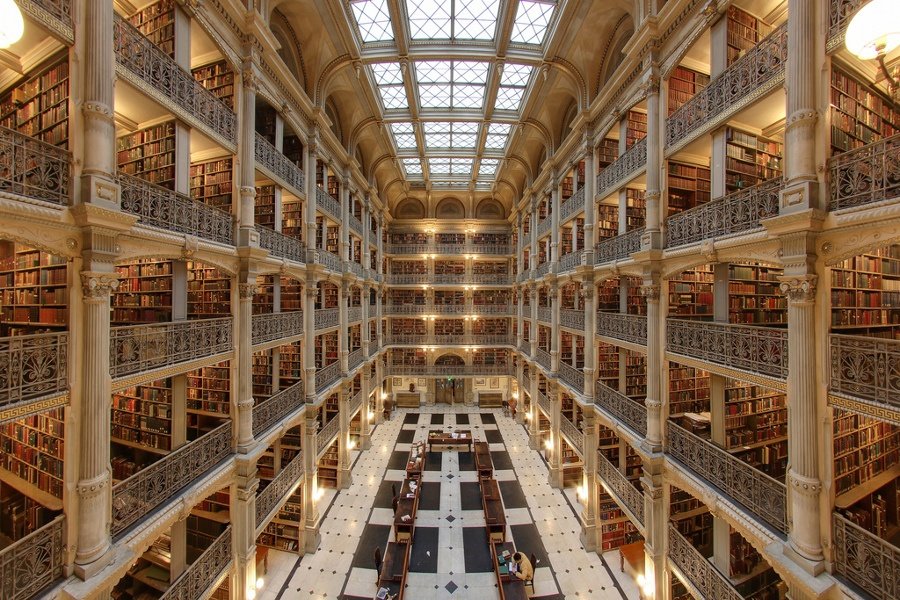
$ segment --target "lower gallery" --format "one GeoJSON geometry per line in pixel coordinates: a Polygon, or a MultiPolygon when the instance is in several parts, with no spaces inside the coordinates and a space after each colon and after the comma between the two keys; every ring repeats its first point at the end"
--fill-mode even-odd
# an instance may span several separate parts
{"type": "Polygon", "coordinates": [[[899,5],[889,0],[279,0],[0,0],[0,599],[5,600],[244,600],[284,598],[560,598],[672,600],[900,599],[900,63],[896,37],[899,5]]]}

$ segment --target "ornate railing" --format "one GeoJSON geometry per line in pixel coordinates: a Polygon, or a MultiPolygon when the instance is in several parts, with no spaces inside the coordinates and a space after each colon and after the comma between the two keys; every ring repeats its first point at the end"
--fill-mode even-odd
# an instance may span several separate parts
{"type": "Polygon", "coordinates": [[[845,579],[876,600],[893,600],[900,597],[900,548],[860,527],[837,513],[833,513],[832,518],[833,533],[832,537],[834,553],[833,562],[835,574],[845,579]]]}
{"type": "Polygon", "coordinates": [[[282,504],[288,494],[297,486],[305,471],[302,451],[298,452],[287,466],[283,467],[262,492],[257,495],[255,504],[256,512],[255,524],[258,529],[265,523],[266,518],[282,504]]]}
{"type": "Polygon", "coordinates": [[[743,600],[743,597],[723,574],[718,571],[707,558],[702,555],[686,538],[679,533],[675,525],[670,521],[668,531],[668,558],[676,568],[679,575],[702,594],[702,598],[721,600],[743,600]]]}
{"type": "Polygon", "coordinates": [[[551,372],[551,368],[552,364],[551,355],[546,351],[539,347],[538,347],[535,359],[547,372],[551,372]]]}
{"type": "Polygon", "coordinates": [[[685,355],[712,363],[743,370],[786,381],[788,370],[788,330],[766,327],[684,320],[668,318],[666,332],[667,340],[666,347],[668,351],[685,355]]]}
{"type": "Polygon", "coordinates": [[[519,351],[526,355],[526,356],[530,356],[530,341],[524,339],[518,346],[519,351]]]}
{"type": "Polygon", "coordinates": [[[505,285],[514,283],[514,277],[505,273],[490,274],[476,273],[468,276],[464,283],[479,284],[505,285]]]}
{"type": "Polygon", "coordinates": [[[578,250],[567,254],[562,257],[559,262],[559,268],[560,272],[565,272],[574,269],[582,264],[582,258],[583,254],[581,250],[578,250]]]}
{"type": "Polygon", "coordinates": [[[389,254],[398,255],[415,254],[432,253],[434,246],[433,244],[384,244],[384,253],[389,254]]]}
{"type": "Polygon", "coordinates": [[[679,213],[667,219],[665,233],[667,247],[674,247],[704,240],[746,232],[759,228],[761,219],[776,216],[779,211],[779,193],[783,186],[783,179],[778,177],[679,213]]]}
{"type": "Polygon", "coordinates": [[[558,376],[566,383],[579,393],[584,392],[584,372],[560,360],[558,371],[558,376]]]}
{"type": "Polygon", "coordinates": [[[509,244],[472,244],[467,247],[467,253],[476,254],[498,256],[510,255],[516,253],[515,245],[509,244]]]}
{"type": "Polygon", "coordinates": [[[551,401],[549,399],[542,391],[538,391],[538,403],[539,407],[543,410],[548,417],[552,416],[553,412],[551,401]]]}
{"type": "Polygon", "coordinates": [[[535,272],[535,277],[539,279],[548,274],[550,270],[551,262],[547,260],[536,267],[535,272]]]}
{"type": "Polygon", "coordinates": [[[219,98],[194,79],[191,73],[183,69],[168,55],[121,17],[114,15],[114,49],[116,54],[117,72],[165,106],[174,107],[175,111],[219,138],[232,148],[236,147],[237,131],[237,118],[235,113],[219,98]]]}
{"type": "Polygon", "coordinates": [[[427,274],[388,274],[386,277],[386,283],[391,284],[411,284],[426,283],[430,282],[430,276],[427,274]]]}
{"type": "Polygon", "coordinates": [[[641,436],[647,436],[647,408],[639,402],[631,399],[598,380],[595,386],[595,394],[594,401],[597,406],[626,425],[641,436]]]}
{"type": "Polygon", "coordinates": [[[846,29],[852,17],[868,0],[829,0],[829,19],[827,33],[826,47],[829,52],[843,44],[846,29]]]}
{"type": "Polygon", "coordinates": [[[577,309],[560,309],[560,322],[561,326],[582,331],[583,331],[585,325],[584,320],[584,311],[577,309]]]}
{"type": "Polygon", "coordinates": [[[787,23],[779,27],[711,81],[709,85],[695,95],[671,115],[666,121],[665,146],[667,150],[682,146],[717,126],[727,118],[741,111],[751,102],[760,98],[783,83],[787,58],[787,23]]]}
{"type": "Polygon", "coordinates": [[[900,133],[859,148],[831,157],[828,161],[830,190],[829,209],[833,211],[877,202],[900,197],[900,133]]]}
{"type": "Polygon", "coordinates": [[[289,159],[262,135],[256,132],[254,151],[256,164],[264,173],[283,187],[289,188],[296,195],[305,197],[305,175],[298,165],[289,159]]]}
{"type": "Polygon", "coordinates": [[[451,344],[464,344],[473,343],[474,339],[472,336],[464,334],[435,334],[433,337],[434,343],[446,345],[451,344]]]}
{"type": "Polygon", "coordinates": [[[342,212],[340,203],[322,188],[316,186],[316,199],[317,207],[329,215],[339,223],[342,222],[342,212]]]}
{"type": "Polygon", "coordinates": [[[580,212],[584,209],[584,200],[585,188],[581,186],[575,193],[575,194],[565,201],[560,208],[560,223],[564,222],[570,217],[580,212]]]}
{"type": "Polygon", "coordinates": [[[259,243],[260,247],[266,249],[273,255],[300,263],[304,263],[306,258],[306,246],[302,241],[271,229],[260,225],[256,225],[256,229],[259,234],[259,243]]]}
{"type": "Polygon", "coordinates": [[[9,405],[67,393],[68,389],[68,333],[48,333],[41,334],[0,338],[0,409],[9,405]]]}
{"type": "Polygon", "coordinates": [[[361,347],[354,350],[348,354],[348,368],[351,372],[363,362],[365,357],[361,347]]]}
{"type": "Polygon", "coordinates": [[[596,334],[643,345],[647,343],[647,316],[604,312],[597,312],[596,317],[596,334]]]}
{"type": "Polygon", "coordinates": [[[461,284],[466,283],[467,275],[463,274],[436,274],[430,277],[433,284],[461,284]]]}
{"type": "Polygon", "coordinates": [[[447,255],[474,254],[500,256],[515,254],[516,250],[515,245],[505,244],[386,244],[384,250],[386,254],[402,255],[438,254],[447,255]]]}
{"type": "Polygon", "coordinates": [[[641,247],[641,238],[644,232],[644,228],[640,228],[627,233],[603,240],[596,244],[594,252],[595,264],[599,265],[614,261],[624,260],[630,257],[634,253],[639,251],[641,247]]]}
{"type": "Polygon", "coordinates": [[[358,233],[361,238],[363,235],[363,226],[361,220],[354,215],[352,213],[349,217],[349,223],[350,229],[358,233]]]}
{"type": "MultiPolygon", "coordinates": [[[[314,253],[313,260],[315,264],[321,265],[327,269],[339,274],[343,272],[341,259],[337,255],[322,249],[317,249],[314,253]]],[[[310,262],[308,258],[306,262],[310,262]]]]}
{"type": "Polygon", "coordinates": [[[511,304],[485,305],[474,304],[472,308],[471,312],[477,315],[506,315],[515,316],[515,310],[511,304]]]}
{"type": "Polygon", "coordinates": [[[229,245],[234,245],[234,219],[230,213],[194,200],[167,189],[126,174],[119,173],[117,178],[121,189],[121,209],[125,212],[137,215],[140,223],[169,231],[197,236],[201,238],[229,245]]]}
{"type": "Polygon", "coordinates": [[[900,410],[900,341],[863,336],[829,335],[831,359],[829,390],[835,393],[878,403],[900,410]]]}
{"type": "Polygon", "coordinates": [[[618,500],[627,507],[635,518],[643,525],[644,521],[644,496],[624,474],[610,462],[602,452],[597,452],[598,462],[598,473],[603,483],[618,500]]]}
{"type": "Polygon", "coordinates": [[[549,233],[552,223],[552,217],[549,215],[539,222],[536,229],[537,237],[540,238],[549,233]]]}
{"type": "MultiPolygon", "coordinates": [[[[427,308],[425,305],[389,305],[391,304],[383,306],[383,314],[387,316],[406,315],[417,315],[426,314],[427,308]]],[[[435,305],[435,312],[437,312],[438,307],[435,305]]]]}
{"type": "Polygon", "coordinates": [[[328,308],[326,309],[315,309],[315,327],[316,331],[339,326],[339,308],[328,308]]]}
{"type": "Polygon", "coordinates": [[[64,576],[63,569],[66,563],[63,540],[65,525],[65,515],[60,515],[49,523],[8,546],[0,550],[0,596],[6,600],[27,600],[36,596],[45,588],[64,576]]]}
{"type": "Polygon", "coordinates": [[[335,416],[317,433],[317,456],[319,456],[330,444],[338,433],[339,427],[339,420],[337,416],[335,416]]]}
{"type": "Polygon", "coordinates": [[[463,315],[475,312],[474,309],[470,309],[467,305],[450,305],[434,304],[432,313],[439,315],[463,315]]]}
{"type": "Polygon", "coordinates": [[[346,262],[347,271],[355,275],[360,278],[364,278],[363,272],[364,270],[362,264],[353,261],[346,262]]]}
{"type": "Polygon", "coordinates": [[[28,13],[35,21],[47,26],[70,41],[74,40],[73,33],[72,9],[70,0],[15,0],[22,11],[28,13]]]}
{"type": "Polygon", "coordinates": [[[361,408],[363,398],[362,391],[358,391],[351,399],[348,404],[348,415],[352,416],[361,408]]]}
{"type": "Polygon", "coordinates": [[[302,380],[287,388],[277,392],[267,399],[257,403],[252,409],[253,431],[253,436],[259,436],[275,425],[281,422],[288,415],[304,405],[305,399],[305,385],[302,380]]]}
{"type": "Polygon", "coordinates": [[[71,201],[71,176],[70,167],[72,158],[70,153],[60,148],[4,127],[0,127],[0,191],[63,206],[69,205],[71,201]]]}
{"type": "Polygon", "coordinates": [[[453,376],[507,376],[515,374],[513,367],[506,365],[388,365],[386,369],[386,375],[403,376],[432,376],[436,377],[453,376]]]}
{"type": "Polygon", "coordinates": [[[539,322],[548,323],[552,323],[552,312],[551,307],[538,307],[537,312],[539,322]]]}
{"type": "Polygon", "coordinates": [[[564,415],[562,415],[560,423],[560,431],[579,454],[583,457],[584,451],[584,434],[564,415]]]}
{"type": "Polygon", "coordinates": [[[369,357],[373,356],[379,351],[381,347],[377,337],[370,339],[369,345],[369,357]]]}
{"type": "Polygon", "coordinates": [[[530,395],[531,385],[531,380],[529,375],[525,374],[523,374],[522,381],[522,386],[530,395]]]}
{"type": "Polygon", "coordinates": [[[420,344],[428,343],[429,337],[425,334],[386,334],[384,341],[386,345],[397,345],[420,344]]]}
{"type": "Polygon", "coordinates": [[[362,306],[352,306],[347,308],[347,315],[348,323],[354,323],[362,320],[362,306]]]}
{"type": "Polygon", "coordinates": [[[339,361],[335,361],[327,366],[317,370],[315,376],[315,388],[317,393],[325,389],[339,379],[341,374],[339,361]]]}
{"type": "Polygon", "coordinates": [[[110,328],[110,374],[114,378],[233,351],[233,321],[231,317],[182,321],[166,323],[115,327],[110,328]]]}
{"type": "Polygon", "coordinates": [[[281,339],[302,335],[304,325],[302,311],[285,312],[264,314],[257,314],[252,316],[252,341],[254,345],[281,339]]]}
{"type": "Polygon", "coordinates": [[[596,195],[603,197],[618,188],[645,168],[647,159],[647,141],[645,137],[634,144],[630,149],[601,171],[597,177],[596,195]]]}
{"type": "Polygon", "coordinates": [[[715,445],[691,433],[670,421],[667,425],[668,435],[668,444],[667,453],[698,475],[720,489],[771,526],[782,532],[787,532],[786,515],[786,489],[785,485],[715,445]]]}
{"type": "Polygon", "coordinates": [[[161,596],[159,600],[195,600],[204,596],[206,591],[216,584],[226,570],[230,567],[232,560],[232,528],[229,524],[225,529],[212,543],[169,587],[161,596]]]}
{"type": "Polygon", "coordinates": [[[197,480],[232,454],[232,423],[229,421],[212,431],[170,453],[163,458],[114,486],[112,502],[113,515],[112,530],[113,536],[121,533],[165,502],[175,496],[186,486],[197,480]]]}

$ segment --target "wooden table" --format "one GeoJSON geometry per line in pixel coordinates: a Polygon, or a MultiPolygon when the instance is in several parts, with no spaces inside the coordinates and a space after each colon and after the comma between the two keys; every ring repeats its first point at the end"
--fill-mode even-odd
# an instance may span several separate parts
{"type": "Polygon", "coordinates": [[[442,446],[453,445],[465,445],[471,452],[474,439],[473,441],[471,430],[458,430],[454,432],[445,432],[438,430],[430,430],[428,436],[428,445],[430,450],[436,445],[442,446]]]}
{"type": "Polygon", "coordinates": [[[491,478],[493,475],[493,468],[492,459],[488,443],[483,441],[474,442],[474,460],[476,469],[480,478],[491,478]]]}
{"type": "Polygon", "coordinates": [[[384,557],[381,571],[378,582],[378,586],[390,588],[392,594],[399,593],[398,600],[402,598],[408,571],[410,544],[404,543],[389,542],[384,557]]]}
{"type": "Polygon", "coordinates": [[[407,478],[412,479],[420,479],[427,460],[427,454],[425,442],[419,442],[411,445],[410,454],[407,463],[406,470],[407,478]]]}
{"type": "Polygon", "coordinates": [[[488,534],[488,538],[491,543],[496,542],[505,542],[506,528],[506,523],[504,509],[501,498],[497,481],[493,479],[481,479],[481,488],[483,509],[485,518],[485,526],[488,534]]]}
{"type": "Polygon", "coordinates": [[[508,551],[510,559],[515,552],[515,548],[511,542],[504,542],[500,543],[491,543],[491,548],[492,560],[501,600],[523,600],[527,598],[526,588],[524,582],[513,575],[508,572],[508,561],[504,560],[504,564],[501,565],[499,557],[502,555],[504,550],[508,551]]]}
{"type": "Polygon", "coordinates": [[[626,562],[635,574],[643,573],[644,560],[645,554],[643,541],[638,541],[630,544],[626,544],[619,547],[620,559],[620,568],[621,572],[625,573],[625,566],[626,562]]]}
{"type": "Polygon", "coordinates": [[[394,517],[395,542],[410,542],[413,537],[421,484],[412,479],[406,479],[401,487],[397,508],[394,517]],[[409,515],[409,519],[404,521],[403,517],[409,515]]]}

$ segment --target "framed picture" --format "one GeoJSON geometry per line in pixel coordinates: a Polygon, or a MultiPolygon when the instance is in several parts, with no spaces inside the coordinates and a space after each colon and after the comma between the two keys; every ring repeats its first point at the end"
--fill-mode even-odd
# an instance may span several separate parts
{"type": "Polygon", "coordinates": [[[419,378],[417,381],[417,386],[421,388],[425,388],[427,386],[427,382],[425,378],[419,378]]]}
{"type": "Polygon", "coordinates": [[[490,389],[499,389],[500,387],[500,382],[499,378],[491,378],[490,381],[490,389]]]}
{"type": "Polygon", "coordinates": [[[481,387],[485,386],[485,379],[483,378],[476,378],[474,381],[475,386],[481,387]]]}
{"type": "Polygon", "coordinates": [[[394,377],[392,383],[394,388],[398,388],[403,385],[402,384],[402,378],[400,377],[394,377]]]}

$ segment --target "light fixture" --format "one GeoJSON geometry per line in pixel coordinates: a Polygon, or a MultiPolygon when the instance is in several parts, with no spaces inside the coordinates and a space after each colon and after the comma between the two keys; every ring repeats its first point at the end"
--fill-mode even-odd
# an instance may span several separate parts
{"type": "Polygon", "coordinates": [[[261,590],[264,586],[265,582],[263,578],[259,577],[256,582],[256,588],[257,590],[261,590]]]}
{"type": "Polygon", "coordinates": [[[551,450],[552,450],[553,446],[552,440],[548,438],[545,442],[545,447],[548,451],[551,450]]]}
{"type": "Polygon", "coordinates": [[[883,59],[900,44],[900,5],[894,0],[871,0],[854,14],[846,30],[845,43],[848,50],[862,60],[876,60],[889,85],[892,96],[896,93],[898,85],[897,79],[890,74],[883,59]]]}
{"type": "Polygon", "coordinates": [[[22,14],[18,6],[14,0],[0,0],[0,28],[0,49],[8,48],[21,39],[24,33],[24,22],[22,14]]]}
{"type": "Polygon", "coordinates": [[[354,440],[350,440],[348,443],[348,450],[352,451],[353,450],[356,448],[356,441],[354,440]]]}

